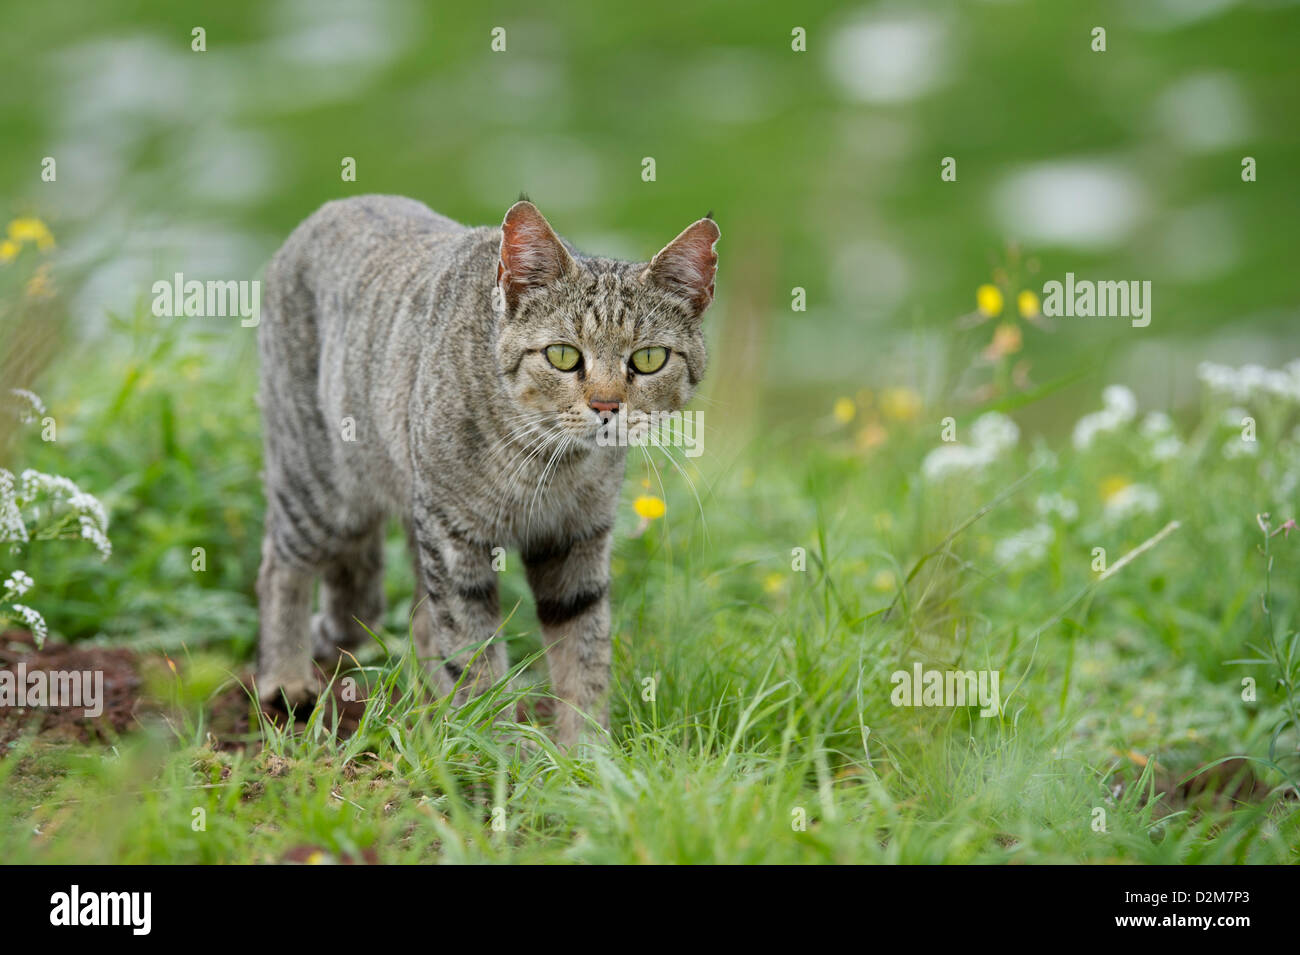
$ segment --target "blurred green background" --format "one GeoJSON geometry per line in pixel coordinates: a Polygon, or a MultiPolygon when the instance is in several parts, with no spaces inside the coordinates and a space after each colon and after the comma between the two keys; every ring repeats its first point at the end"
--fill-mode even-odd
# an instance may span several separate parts
{"type": "Polygon", "coordinates": [[[234,2],[201,6],[146,2],[9,4],[0,49],[5,79],[0,85],[0,173],[8,213],[40,215],[58,237],[65,262],[88,266],[73,306],[78,330],[102,329],[104,308],[126,309],[175,268],[198,279],[253,277],[294,225],[327,199],[363,192],[406,193],[467,224],[493,223],[524,189],[564,235],[589,251],[645,259],[687,223],[711,208],[723,227],[719,307],[711,320],[753,347],[742,372],[764,384],[744,400],[765,400],[776,416],[844,387],[904,380],[933,396],[945,338],[1017,242],[1036,271],[1009,281],[1032,289],[1063,275],[1153,282],[1154,322],[1143,330],[1112,319],[1064,319],[1041,343],[1025,342],[1035,382],[1085,367],[1106,367],[1149,400],[1171,404],[1189,393],[1195,361],[1265,359],[1296,339],[1297,282],[1291,261],[1300,235],[1300,88],[1296,49],[1300,12],[1295,3],[1179,0],[1077,4],[1050,2],[618,5],[440,4],[411,0],[234,2]],[[40,181],[42,157],[58,160],[58,183],[40,181]],[[1241,157],[1258,160],[1258,182],[1242,183],[1241,157]],[[792,287],[807,289],[807,313],[790,310],[792,287]],[[941,182],[940,161],[957,159],[957,182],[941,182]],[[341,181],[340,162],[355,157],[357,182],[341,181]],[[1107,29],[1105,53],[1091,50],[1094,26],[1107,29]],[[657,161],[657,181],[641,180],[643,157],[657,161]],[[191,51],[193,27],[206,30],[206,52],[191,51]],[[794,27],[806,29],[806,53],[791,50],[794,27]],[[506,29],[506,51],[491,50],[493,28],[506,29]]]}
{"type": "MultiPolygon", "coordinates": [[[[183,639],[182,617],[247,646],[255,630],[251,597],[261,519],[255,333],[229,318],[156,319],[149,311],[154,281],[254,279],[295,224],[326,200],[370,191],[408,194],[467,224],[496,223],[522,189],[565,236],[592,253],[644,259],[708,209],[722,225],[717,303],[707,316],[714,362],[705,387],[712,438],[765,432],[783,442],[848,438],[847,446],[909,468],[900,443],[933,446],[940,418],[1013,407],[1029,444],[1042,434],[1059,444],[1108,381],[1130,384],[1144,408],[1177,411],[1197,397],[1197,362],[1281,364],[1297,355],[1296,237],[1300,226],[1300,74],[1295,50],[1300,4],[1198,0],[1089,4],[1034,2],[621,5],[430,4],[412,0],[235,2],[194,7],[145,1],[7,6],[0,41],[0,216],[40,218],[58,242],[52,254],[25,243],[0,276],[0,374],[45,396],[60,427],[57,445],[29,436],[20,464],[72,475],[105,497],[121,535],[110,576],[92,555],[33,563],[59,632],[183,639]],[[1153,319],[1145,329],[1118,317],[1022,321],[1016,297],[1068,272],[1090,279],[1151,281],[1153,319]],[[13,347],[15,319],[65,332],[56,348],[13,347]],[[972,322],[979,285],[1000,287],[1006,306],[998,320],[972,322]],[[219,557],[197,580],[187,562],[197,540],[219,557]],[[1014,327],[1014,350],[983,358],[998,325],[1014,327]],[[29,282],[51,262],[53,297],[32,296],[29,282]],[[1242,182],[1242,157],[1258,161],[1257,182],[1242,182]],[[41,181],[44,157],[57,160],[57,181],[41,181]],[[944,157],[956,159],[956,182],[940,179],[944,157]],[[344,157],[356,159],[356,182],[341,178],[344,157]],[[791,309],[794,288],[805,289],[807,311],[791,309]],[[1106,52],[1093,51],[1097,26],[1106,29],[1106,52]],[[642,179],[644,158],[655,159],[655,181],[642,179]],[[492,50],[495,29],[505,29],[505,51],[492,50]],[[207,50],[191,49],[200,26],[207,50]]],[[[732,460],[712,445],[714,467],[732,460]]]]}

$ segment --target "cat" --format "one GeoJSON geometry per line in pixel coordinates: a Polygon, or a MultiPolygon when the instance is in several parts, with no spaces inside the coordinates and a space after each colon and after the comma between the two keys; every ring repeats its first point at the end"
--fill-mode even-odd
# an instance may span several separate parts
{"type": "Polygon", "coordinates": [[[627,450],[597,439],[597,429],[652,412],[681,410],[701,382],[707,360],[701,317],[713,300],[720,232],[711,214],[687,227],[646,264],[584,256],[558,236],[535,205],[523,198],[508,210],[500,227],[465,227],[406,197],[371,195],[328,202],[296,228],[268,265],[259,335],[267,510],[257,589],[260,615],[257,685],[263,699],[298,705],[315,694],[312,658],[332,659],[379,626],[384,609],[383,550],[387,518],[398,514],[406,525],[417,585],[411,624],[415,649],[439,694],[455,693],[457,706],[502,678],[508,668],[500,627],[495,548],[519,550],[541,625],[557,708],[554,738],[566,746],[609,725],[611,540],[627,450]],[[319,611],[311,613],[313,581],[320,577],[319,611]]]}

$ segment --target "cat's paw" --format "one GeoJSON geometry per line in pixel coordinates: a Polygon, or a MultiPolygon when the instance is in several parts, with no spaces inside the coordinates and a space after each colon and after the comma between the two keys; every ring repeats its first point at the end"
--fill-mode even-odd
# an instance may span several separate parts
{"type": "Polygon", "coordinates": [[[318,693],[317,681],[311,677],[297,677],[279,678],[273,676],[259,677],[256,684],[262,707],[270,707],[285,713],[295,709],[309,708],[315,703],[318,693]]]}

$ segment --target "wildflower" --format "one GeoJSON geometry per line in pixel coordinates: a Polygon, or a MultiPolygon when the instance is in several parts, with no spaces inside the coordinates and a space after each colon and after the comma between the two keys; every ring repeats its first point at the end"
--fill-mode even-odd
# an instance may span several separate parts
{"type": "Polygon", "coordinates": [[[53,237],[45,223],[36,218],[27,217],[13,220],[8,225],[8,239],[17,243],[34,242],[40,251],[47,251],[53,248],[55,244],[53,237]]]}
{"type": "Polygon", "coordinates": [[[1136,398],[1131,390],[1121,385],[1109,385],[1103,391],[1103,410],[1085,415],[1076,423],[1072,438],[1074,446],[1079,450],[1086,450],[1092,443],[1098,434],[1116,430],[1132,421],[1136,415],[1137,405],[1136,398]]]}
{"type": "Polygon", "coordinates": [[[1032,564],[1042,560],[1055,536],[1055,532],[1051,525],[1046,523],[1039,523],[998,542],[994,550],[994,558],[1002,566],[1017,564],[1032,564]]]}
{"type": "Polygon", "coordinates": [[[988,412],[976,420],[971,426],[972,444],[948,443],[932,450],[922,462],[922,474],[928,481],[940,480],[951,474],[978,469],[992,464],[1000,453],[1015,445],[1019,437],[1019,429],[1009,417],[997,412],[988,412]]]}
{"type": "Polygon", "coordinates": [[[856,406],[852,399],[847,397],[840,397],[835,402],[833,406],[832,413],[837,422],[842,424],[846,424],[853,420],[856,415],[856,406]]]}
{"type": "Polygon", "coordinates": [[[998,412],[988,412],[976,419],[971,429],[973,443],[978,447],[986,447],[997,453],[1016,445],[1019,437],[1019,429],[1011,418],[998,412]]]}
{"type": "Polygon", "coordinates": [[[0,240],[0,264],[6,264],[14,260],[20,252],[21,248],[20,244],[10,239],[0,240]]]}
{"type": "Polygon", "coordinates": [[[1007,355],[1014,354],[1022,349],[1022,336],[1019,326],[1010,322],[1003,322],[995,329],[992,341],[983,351],[983,357],[988,360],[995,361],[1007,355]]]}
{"type": "Polygon", "coordinates": [[[890,592],[896,589],[897,581],[895,574],[889,570],[881,570],[875,574],[872,580],[872,585],[875,590],[882,592],[890,592]]]}
{"type": "Polygon", "coordinates": [[[1101,497],[1106,501],[1132,484],[1128,479],[1121,476],[1111,476],[1106,478],[1101,482],[1100,489],[1101,497]]]}
{"type": "Polygon", "coordinates": [[[1232,438],[1223,445],[1222,452],[1223,457],[1228,460],[1233,460],[1245,457],[1252,457],[1258,454],[1258,442],[1237,438],[1232,438]]]}
{"type": "Polygon", "coordinates": [[[1037,317],[1040,313],[1040,303],[1039,296],[1031,290],[1024,290],[1019,293],[1017,300],[1018,309],[1020,314],[1023,318],[1030,319],[1037,317]]]}
{"type": "Polygon", "coordinates": [[[18,502],[14,474],[0,467],[0,542],[25,543],[30,539],[18,502]]]}
{"type": "Polygon", "coordinates": [[[856,442],[858,450],[867,451],[884,443],[888,437],[888,432],[878,422],[872,421],[862,428],[857,435],[856,442]]]}
{"type": "Polygon", "coordinates": [[[32,587],[34,583],[33,579],[22,570],[16,570],[4,582],[4,592],[8,593],[12,592],[13,596],[21,597],[32,587]]]}
{"type": "Polygon", "coordinates": [[[1126,484],[1122,488],[1109,495],[1105,501],[1104,515],[1108,521],[1118,521],[1141,514],[1153,513],[1159,508],[1160,500],[1158,493],[1151,487],[1141,484],[1126,484]]]}
{"type": "Polygon", "coordinates": [[[1105,408],[1115,414],[1125,423],[1132,421],[1136,414],[1137,402],[1134,393],[1124,385],[1111,384],[1103,390],[1103,404],[1105,408]]]}
{"type": "Polygon", "coordinates": [[[905,387],[896,387],[885,390],[881,395],[880,406],[885,416],[892,419],[902,421],[911,421],[917,417],[922,407],[922,399],[916,391],[905,387]]]}
{"type": "Polygon", "coordinates": [[[634,504],[634,511],[645,521],[652,521],[663,517],[666,512],[666,506],[664,500],[652,495],[641,495],[636,498],[634,504]]]}
{"type": "Polygon", "coordinates": [[[1236,369],[1210,362],[1202,362],[1197,368],[1197,376],[1210,391],[1242,402],[1252,398],[1279,398],[1291,402],[1300,402],[1300,359],[1288,363],[1283,370],[1271,370],[1255,364],[1248,364],[1236,369]]]}
{"type": "Polygon", "coordinates": [[[45,414],[46,409],[40,398],[34,393],[25,389],[11,389],[10,393],[18,400],[18,419],[25,424],[32,423],[36,417],[45,414]]]}
{"type": "Polygon", "coordinates": [[[48,627],[42,615],[31,607],[16,603],[11,606],[19,615],[32,634],[38,648],[42,646],[48,634],[48,627]]]}
{"type": "Polygon", "coordinates": [[[1157,411],[1148,414],[1143,420],[1139,429],[1141,434],[1150,441],[1150,451],[1153,458],[1158,461],[1169,460],[1179,455],[1183,449],[1183,443],[1174,432],[1173,420],[1165,412],[1157,411]]]}
{"type": "Polygon", "coordinates": [[[1076,503],[1058,492],[1040,495],[1035,502],[1035,509],[1039,515],[1045,517],[1056,516],[1066,523],[1071,523],[1078,518],[1078,507],[1076,503]]]}
{"type": "Polygon", "coordinates": [[[763,588],[765,592],[770,595],[774,595],[778,594],[783,590],[785,582],[785,575],[779,572],[773,572],[765,577],[763,581],[763,588]]]}
{"type": "Polygon", "coordinates": [[[997,286],[990,284],[984,284],[978,287],[976,294],[978,312],[989,318],[994,318],[1001,314],[1003,307],[1003,294],[997,286]]]}

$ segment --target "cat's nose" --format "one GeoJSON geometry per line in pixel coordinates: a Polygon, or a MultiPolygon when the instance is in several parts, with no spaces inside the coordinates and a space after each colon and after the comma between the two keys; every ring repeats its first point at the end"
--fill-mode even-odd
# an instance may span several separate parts
{"type": "Polygon", "coordinates": [[[606,419],[606,414],[617,414],[620,406],[618,400],[606,400],[598,398],[593,398],[589,400],[589,406],[601,415],[602,419],[606,419]]]}

